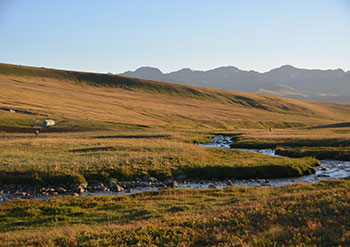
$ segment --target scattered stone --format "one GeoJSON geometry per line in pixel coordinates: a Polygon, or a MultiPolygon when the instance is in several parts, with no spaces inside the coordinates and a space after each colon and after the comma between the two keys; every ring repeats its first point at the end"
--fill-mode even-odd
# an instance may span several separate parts
{"type": "Polygon", "coordinates": [[[230,186],[234,185],[235,184],[231,181],[233,180],[228,179],[230,180],[227,180],[226,184],[230,186]]]}
{"type": "Polygon", "coordinates": [[[107,189],[104,185],[103,183],[98,183],[95,187],[94,185],[94,190],[99,191],[106,191],[107,189]]]}
{"type": "Polygon", "coordinates": [[[78,193],[74,192],[73,195],[74,197],[78,197],[80,195],[78,193]]]}
{"type": "Polygon", "coordinates": [[[321,171],[327,171],[329,169],[325,167],[323,167],[322,166],[321,171]]]}
{"type": "Polygon", "coordinates": [[[169,188],[174,188],[178,187],[178,182],[176,181],[171,181],[167,183],[166,182],[166,186],[171,187],[169,188]]]}
{"type": "Polygon", "coordinates": [[[67,191],[68,190],[63,187],[57,187],[56,190],[56,192],[60,193],[58,194],[63,194],[67,192],[67,191]]]}
{"type": "Polygon", "coordinates": [[[217,186],[213,184],[211,184],[207,187],[210,189],[217,189],[217,186]]]}
{"type": "Polygon", "coordinates": [[[148,182],[157,182],[158,180],[154,177],[149,176],[151,175],[147,175],[143,177],[143,181],[148,182]]]}
{"type": "Polygon", "coordinates": [[[84,191],[86,190],[82,187],[80,186],[76,188],[75,187],[74,192],[75,192],[79,194],[86,192],[84,191]]]}
{"type": "Polygon", "coordinates": [[[87,188],[88,184],[84,183],[80,184],[79,187],[81,187],[85,189],[87,188]]]}
{"type": "Polygon", "coordinates": [[[118,184],[114,181],[110,180],[109,182],[109,186],[111,190],[112,191],[119,192],[124,191],[124,188],[118,184]]]}
{"type": "Polygon", "coordinates": [[[165,180],[163,185],[161,183],[160,186],[164,187],[164,186],[167,187],[174,188],[178,186],[178,182],[175,180],[170,178],[169,180],[169,178],[165,180]]]}

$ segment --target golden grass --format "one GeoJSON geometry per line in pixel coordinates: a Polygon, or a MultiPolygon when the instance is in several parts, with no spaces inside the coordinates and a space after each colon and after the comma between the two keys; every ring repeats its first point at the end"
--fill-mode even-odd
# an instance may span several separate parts
{"type": "Polygon", "coordinates": [[[53,198],[47,201],[25,202],[12,202],[1,205],[4,222],[0,222],[2,229],[0,236],[0,242],[2,246],[21,246],[25,245],[44,246],[113,246],[117,244],[124,246],[142,246],[157,245],[168,246],[181,245],[185,246],[216,245],[229,246],[231,242],[245,246],[269,246],[274,245],[297,246],[349,246],[349,180],[343,180],[322,182],[318,184],[301,184],[271,188],[255,188],[229,187],[223,190],[172,190],[139,194],[134,196],[77,198],[73,197],[53,198]],[[7,225],[13,227],[12,232],[3,228],[7,225]],[[25,214],[29,209],[37,214],[25,214]],[[44,221],[43,225],[35,224],[39,220],[44,221]],[[23,230],[23,224],[27,224],[28,228],[23,230]],[[15,217],[15,223],[8,220],[15,217]],[[61,218],[55,221],[54,217],[61,218]]]}
{"type": "MultiPolygon", "coordinates": [[[[229,98],[243,97],[242,104],[223,102],[219,100],[196,98],[160,93],[156,93],[138,89],[127,89],[111,87],[101,87],[91,86],[73,81],[52,78],[28,77],[9,75],[0,75],[1,97],[0,107],[18,108],[48,115],[53,118],[64,119],[74,119],[148,125],[154,127],[190,129],[190,128],[203,129],[230,129],[240,127],[258,127],[280,125],[284,123],[312,125],[333,123],[343,121],[350,121],[350,116],[347,105],[318,103],[268,96],[258,94],[199,88],[192,88],[218,97],[222,94],[229,98]],[[255,107],[247,105],[250,101],[259,103],[261,107],[255,107]]],[[[1,117],[11,117],[1,111],[1,117]]]]}

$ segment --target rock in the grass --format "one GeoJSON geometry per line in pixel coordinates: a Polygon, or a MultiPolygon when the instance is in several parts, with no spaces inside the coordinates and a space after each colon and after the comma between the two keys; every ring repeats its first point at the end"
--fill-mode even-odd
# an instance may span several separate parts
{"type": "Polygon", "coordinates": [[[49,120],[44,120],[41,124],[41,126],[45,127],[54,126],[55,125],[55,121],[51,119],[47,119],[49,120]]]}
{"type": "Polygon", "coordinates": [[[79,195],[79,194],[75,192],[74,191],[73,196],[78,197],[79,195]]]}
{"type": "Polygon", "coordinates": [[[143,177],[143,181],[148,182],[157,182],[158,180],[156,178],[149,175],[147,175],[143,177]]]}
{"type": "Polygon", "coordinates": [[[217,189],[217,186],[214,184],[210,184],[208,188],[213,189],[217,189]]]}

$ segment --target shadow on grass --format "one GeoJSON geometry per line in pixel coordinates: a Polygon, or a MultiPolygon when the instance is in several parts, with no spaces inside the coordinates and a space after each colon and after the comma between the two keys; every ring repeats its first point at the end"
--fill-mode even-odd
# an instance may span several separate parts
{"type": "Polygon", "coordinates": [[[93,138],[106,139],[110,138],[113,139],[113,138],[120,139],[140,139],[157,138],[168,138],[171,136],[169,135],[115,135],[113,136],[96,136],[93,138]]]}
{"type": "Polygon", "coordinates": [[[300,176],[313,174],[317,171],[312,167],[308,166],[295,168],[290,166],[274,165],[261,165],[263,166],[243,167],[234,167],[214,166],[198,167],[194,167],[182,168],[181,172],[185,174],[189,177],[195,178],[216,179],[225,179],[229,178],[238,179],[254,179],[259,178],[263,179],[272,178],[300,177],[300,176]]]}
{"type": "Polygon", "coordinates": [[[88,152],[105,151],[116,151],[117,149],[117,148],[112,146],[109,146],[105,147],[96,147],[86,148],[78,149],[68,150],[71,152],[88,152]]]}
{"type": "Polygon", "coordinates": [[[350,127],[350,122],[340,122],[342,123],[338,123],[326,125],[321,125],[308,128],[310,129],[314,129],[329,128],[339,128],[350,127]]]}

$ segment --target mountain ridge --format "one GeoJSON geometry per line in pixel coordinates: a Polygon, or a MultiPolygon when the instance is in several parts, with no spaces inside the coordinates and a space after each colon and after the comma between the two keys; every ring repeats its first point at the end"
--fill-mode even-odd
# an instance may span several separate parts
{"type": "Polygon", "coordinates": [[[161,81],[213,88],[254,92],[299,99],[323,101],[350,101],[350,71],[345,71],[341,68],[324,70],[320,69],[308,69],[298,68],[291,65],[284,65],[266,72],[259,72],[252,70],[246,71],[233,66],[224,66],[204,71],[185,68],[175,71],[167,73],[163,73],[160,69],[154,67],[144,66],[139,68],[134,71],[129,71],[119,74],[123,76],[144,79],[156,80],[161,81]],[[280,84],[280,86],[271,91],[271,84],[280,84]]]}

